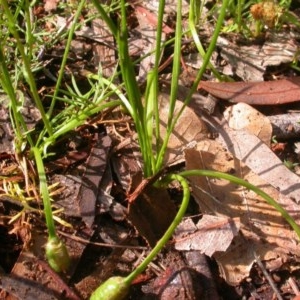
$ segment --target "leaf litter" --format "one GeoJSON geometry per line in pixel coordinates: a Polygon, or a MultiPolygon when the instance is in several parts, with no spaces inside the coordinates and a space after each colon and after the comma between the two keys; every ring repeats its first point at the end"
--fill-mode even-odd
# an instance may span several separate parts
{"type": "MultiPolygon", "coordinates": [[[[281,269],[285,263],[289,263],[291,272],[299,259],[299,250],[297,237],[278,213],[264,201],[251,192],[224,181],[204,178],[190,178],[193,194],[203,216],[199,221],[194,223],[192,218],[185,219],[177,230],[177,234],[174,238],[176,248],[190,253],[194,250],[198,250],[215,259],[219,266],[220,273],[229,284],[238,285],[249,275],[258,255],[263,260],[269,270],[281,269]]],[[[202,112],[191,103],[192,108],[188,108],[179,120],[170,141],[166,163],[185,162],[187,169],[202,168],[218,170],[239,176],[260,187],[280,203],[299,223],[298,204],[300,200],[299,177],[286,168],[268,147],[272,134],[270,124],[261,113],[255,111],[249,112],[250,107],[235,106],[227,109],[227,117],[216,114],[209,116],[202,112]],[[217,131],[219,135],[215,140],[207,139],[212,132],[217,131]]],[[[231,67],[230,73],[247,81],[262,80],[268,67],[292,61],[295,50],[298,46],[297,41],[294,37],[287,37],[287,43],[282,43],[282,37],[267,38],[263,47],[252,45],[246,47],[236,46],[227,39],[224,43],[231,43],[229,48],[219,42],[220,54],[227,62],[227,66],[231,67]]],[[[251,104],[274,106],[279,103],[288,103],[299,100],[299,78],[295,77],[269,82],[253,82],[227,83],[201,82],[200,88],[222,99],[251,104]]],[[[77,284],[77,290],[83,298],[87,298],[90,291],[84,292],[85,287],[96,285],[95,281],[109,276],[124,251],[113,252],[91,277],[81,278],[77,284]]],[[[113,214],[114,201],[111,197],[112,177],[102,188],[110,200],[101,209],[97,209],[99,202],[91,201],[87,211],[88,217],[83,216],[83,220],[78,229],[85,223],[101,226],[106,223],[92,222],[98,215],[113,214]]],[[[126,234],[115,237],[109,226],[103,226],[101,238],[111,244],[128,242],[126,234]]],[[[113,170],[122,182],[126,192],[135,186],[129,180],[132,174],[125,169],[135,164],[130,161],[126,168],[123,164],[123,175],[115,166],[113,170]]],[[[33,254],[24,250],[20,256],[13,272],[30,277],[35,275],[26,275],[27,270],[20,272],[20,263],[28,262],[28,255],[33,254]]],[[[160,237],[150,238],[142,232],[144,227],[151,227],[152,214],[149,214],[147,222],[136,226],[139,231],[151,245],[160,237]]],[[[154,19],[157,6],[155,0],[138,4],[150,11],[145,14],[154,19]]],[[[162,99],[161,120],[161,128],[164,129],[168,108],[165,102],[165,96],[161,95],[162,99]]],[[[78,243],[73,253],[77,262],[84,257],[85,245],[80,248],[78,243]]],[[[50,289],[60,295],[62,290],[69,293],[66,286],[59,286],[57,277],[50,289]]],[[[93,236],[94,229],[86,229],[78,232],[89,240],[93,236]]],[[[56,10],[57,1],[47,1],[46,10],[56,10]]],[[[75,203],[74,217],[78,218],[84,207],[77,209],[79,203],[75,203]]],[[[14,278],[3,277],[2,288],[8,282],[16,282],[14,278]]],[[[109,158],[104,153],[102,159],[105,167],[109,158]]],[[[40,266],[46,277],[51,275],[47,269],[40,266]]],[[[124,203],[118,203],[119,210],[124,212],[124,203]]],[[[10,145],[6,147],[2,152],[11,151],[10,145]]],[[[144,49],[143,43],[134,49],[144,49]]],[[[42,257],[41,246],[37,256],[42,257]]],[[[122,232],[121,227],[115,226],[117,231],[122,232]]],[[[189,7],[184,0],[184,10],[189,7]]],[[[100,152],[106,153],[105,149],[98,148],[100,152]]],[[[20,289],[20,296],[27,294],[20,289]]],[[[165,264],[171,264],[173,260],[167,260],[165,264]]],[[[138,155],[134,155],[134,160],[138,161],[138,155]]],[[[144,71],[150,67],[145,64],[144,71]]],[[[168,6],[172,11],[172,6],[170,2],[168,6]]],[[[182,104],[178,101],[178,110],[182,104]]],[[[36,265],[36,258],[31,263],[36,265]]],[[[97,182],[102,181],[98,175],[97,182]]],[[[68,294],[70,299],[75,295],[68,294]]],[[[37,279],[40,283],[45,279],[37,279]]],[[[144,73],[139,73],[142,79],[144,73]]],[[[124,155],[121,148],[120,155],[124,155]]],[[[141,25],[138,30],[143,30],[141,25]]],[[[118,220],[124,220],[124,216],[118,220]]]]}

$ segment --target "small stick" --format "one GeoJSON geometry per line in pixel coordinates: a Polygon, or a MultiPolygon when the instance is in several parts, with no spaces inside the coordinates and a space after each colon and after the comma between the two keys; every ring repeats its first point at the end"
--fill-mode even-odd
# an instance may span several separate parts
{"type": "Polygon", "coordinates": [[[267,280],[277,297],[278,300],[283,300],[283,299],[280,294],[280,293],[273,280],[264,266],[259,257],[254,250],[254,253],[255,259],[257,263],[267,280]]]}
{"type": "Polygon", "coordinates": [[[101,247],[114,248],[123,248],[128,249],[143,250],[147,250],[150,248],[148,247],[138,246],[126,245],[110,244],[106,243],[92,242],[90,241],[77,236],[66,233],[62,231],[58,230],[57,232],[61,235],[78,242],[80,243],[93,245],[101,247]]]}

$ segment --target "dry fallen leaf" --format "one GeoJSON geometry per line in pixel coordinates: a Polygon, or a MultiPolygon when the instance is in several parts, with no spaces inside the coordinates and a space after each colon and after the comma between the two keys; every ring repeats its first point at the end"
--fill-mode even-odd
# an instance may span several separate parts
{"type": "Polygon", "coordinates": [[[216,82],[200,81],[199,88],[204,90],[221,99],[228,100],[235,102],[240,102],[247,103],[251,105],[272,105],[289,103],[299,101],[300,97],[300,77],[290,77],[288,78],[274,81],[258,82],[216,82]]]}
{"type": "MultiPolygon", "coordinates": [[[[234,285],[237,284],[248,275],[252,265],[255,260],[255,254],[259,256],[262,260],[273,260],[279,257],[284,261],[291,252],[296,257],[300,257],[300,249],[298,245],[298,239],[294,231],[290,229],[286,222],[277,211],[264,200],[251,191],[246,190],[242,187],[232,184],[227,181],[218,179],[210,179],[203,177],[191,177],[190,179],[194,197],[199,205],[202,213],[213,213],[219,216],[231,218],[239,217],[241,224],[240,230],[242,234],[238,235],[225,253],[216,253],[214,256],[217,261],[223,276],[227,282],[234,285]]],[[[235,175],[246,180],[259,187],[276,200],[298,221],[300,217],[298,213],[300,207],[290,199],[282,195],[274,188],[269,185],[258,176],[249,170],[250,169],[224,149],[223,146],[212,140],[198,142],[197,149],[185,149],[186,169],[211,169],[220,171],[235,175]]]]}
{"type": "Polygon", "coordinates": [[[223,122],[221,116],[210,116],[205,118],[205,121],[218,132],[218,136],[216,139],[222,147],[227,149],[237,158],[247,165],[254,173],[259,175],[263,180],[278,190],[283,195],[290,198],[296,202],[300,202],[300,186],[299,177],[286,167],[278,157],[271,151],[269,147],[262,142],[259,138],[245,131],[239,131],[233,130],[228,126],[227,122],[223,122]]]}
{"type": "Polygon", "coordinates": [[[268,38],[264,41],[263,45],[254,43],[243,45],[239,45],[235,42],[231,41],[225,37],[221,36],[218,39],[217,44],[219,47],[220,51],[219,55],[228,63],[224,65],[223,73],[230,76],[237,76],[245,81],[263,81],[266,70],[268,66],[278,66],[279,64],[290,63],[294,60],[295,52],[296,54],[299,47],[299,43],[293,33],[281,32],[282,33],[277,32],[268,35],[268,38]]]}
{"type": "Polygon", "coordinates": [[[174,218],[176,214],[176,207],[171,200],[169,195],[166,189],[162,189],[156,188],[150,185],[145,188],[143,192],[139,195],[135,201],[129,203],[128,214],[128,219],[135,227],[138,231],[147,241],[151,247],[154,247],[159,239],[161,238],[170,225],[174,218]]]}
{"type": "Polygon", "coordinates": [[[191,219],[186,219],[180,223],[175,232],[175,248],[178,250],[183,250],[187,251],[192,250],[198,250],[210,257],[217,251],[223,252],[227,250],[233,239],[237,235],[239,228],[239,219],[231,219],[226,217],[222,217],[209,215],[204,215],[200,221],[195,225],[191,219]]]}
{"type": "MultiPolygon", "coordinates": [[[[208,132],[206,125],[192,109],[188,107],[186,107],[181,115],[178,120],[169,140],[167,151],[166,150],[165,162],[172,162],[176,158],[182,156],[182,151],[185,147],[189,147],[191,144],[195,143],[200,140],[207,136],[208,132]]],[[[159,96],[160,106],[159,110],[161,138],[164,139],[166,132],[166,126],[168,118],[169,110],[169,95],[162,93],[159,96]]],[[[176,101],[175,110],[174,116],[179,112],[183,105],[182,101],[176,101]]]]}
{"type": "Polygon", "coordinates": [[[229,127],[235,130],[245,130],[250,133],[260,138],[266,145],[270,146],[271,139],[272,135],[272,125],[269,119],[261,113],[254,108],[249,105],[245,103],[238,103],[231,106],[226,109],[224,113],[224,118],[227,120],[229,127]]]}

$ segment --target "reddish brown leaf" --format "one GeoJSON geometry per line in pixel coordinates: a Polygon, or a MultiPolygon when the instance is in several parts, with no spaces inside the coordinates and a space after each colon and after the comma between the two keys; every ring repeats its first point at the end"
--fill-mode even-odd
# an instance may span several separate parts
{"type": "Polygon", "coordinates": [[[199,87],[200,88],[221,99],[228,100],[235,102],[243,102],[252,105],[267,105],[282,104],[300,101],[300,77],[293,77],[275,81],[261,82],[213,82],[201,81],[199,87]]]}

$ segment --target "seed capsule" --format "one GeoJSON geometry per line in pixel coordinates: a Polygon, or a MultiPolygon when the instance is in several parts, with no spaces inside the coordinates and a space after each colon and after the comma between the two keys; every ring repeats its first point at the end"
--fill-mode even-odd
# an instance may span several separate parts
{"type": "Polygon", "coordinates": [[[131,285],[126,282],[125,282],[124,278],[119,276],[114,276],[116,277],[112,277],[107,280],[100,286],[94,291],[90,298],[90,300],[120,300],[124,299],[127,295],[129,291],[130,286],[131,285]]]}
{"type": "Polygon", "coordinates": [[[46,246],[46,255],[48,262],[52,269],[58,272],[66,271],[68,268],[70,264],[70,258],[67,249],[65,245],[59,238],[55,237],[56,238],[49,238],[47,243],[46,246]]]}

